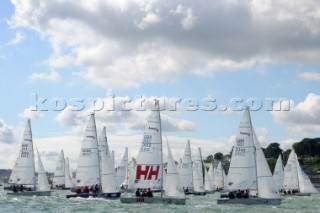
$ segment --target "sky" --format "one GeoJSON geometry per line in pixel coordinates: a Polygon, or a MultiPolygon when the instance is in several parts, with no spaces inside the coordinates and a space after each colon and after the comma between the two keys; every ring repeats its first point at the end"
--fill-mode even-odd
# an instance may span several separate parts
{"type": "Polygon", "coordinates": [[[235,140],[235,136],[244,108],[249,107],[253,125],[263,148],[274,142],[278,142],[283,150],[291,148],[292,144],[306,138],[320,137],[320,2],[316,0],[252,0],[248,1],[232,0],[175,1],[167,0],[54,0],[50,1],[28,0],[2,0],[0,4],[0,88],[1,105],[0,116],[0,168],[12,169],[19,150],[26,119],[30,117],[34,144],[39,148],[46,171],[53,171],[61,148],[70,161],[71,170],[76,170],[81,143],[89,113],[94,112],[99,133],[103,126],[107,126],[107,136],[110,149],[114,150],[117,163],[119,163],[125,148],[129,148],[129,158],[136,157],[146,122],[155,98],[160,100],[163,134],[163,142],[169,142],[176,161],[181,155],[188,139],[191,143],[192,151],[201,146],[203,157],[220,152],[228,155],[235,140]]]}

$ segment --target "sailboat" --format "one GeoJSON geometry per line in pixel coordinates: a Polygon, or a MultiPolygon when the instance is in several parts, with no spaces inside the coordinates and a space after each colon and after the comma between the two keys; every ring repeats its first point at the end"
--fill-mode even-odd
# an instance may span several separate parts
{"type": "Polygon", "coordinates": [[[190,144],[190,140],[188,140],[186,146],[184,150],[183,156],[178,166],[178,171],[181,183],[182,188],[184,189],[186,194],[189,194],[189,192],[192,192],[194,187],[193,180],[193,175],[192,158],[190,144]]]}
{"type": "Polygon", "coordinates": [[[72,180],[70,175],[70,171],[69,160],[68,158],[63,159],[65,160],[65,184],[64,188],[66,189],[70,189],[75,187],[76,186],[72,180]]]}
{"type": "Polygon", "coordinates": [[[82,143],[81,151],[78,162],[77,179],[77,187],[95,187],[95,190],[99,189],[100,187],[98,187],[101,183],[101,188],[101,192],[92,193],[84,192],[78,193],[76,194],[66,195],[67,198],[79,197],[86,198],[90,197],[113,198],[119,198],[121,194],[116,186],[116,182],[114,174],[114,170],[112,167],[112,163],[110,153],[106,153],[105,151],[100,152],[101,160],[99,157],[99,153],[97,135],[95,119],[93,112],[90,116],[82,143]]]}
{"type": "Polygon", "coordinates": [[[34,156],[33,143],[31,125],[30,119],[28,119],[24,131],[19,154],[17,158],[9,180],[9,184],[13,184],[13,193],[7,193],[7,195],[32,196],[47,196],[51,195],[51,191],[45,185],[49,185],[43,167],[39,153],[38,156],[38,184],[36,184],[36,178],[34,156]]]}
{"type": "Polygon", "coordinates": [[[123,190],[124,191],[127,186],[125,182],[126,177],[128,172],[128,148],[126,147],[120,164],[117,168],[116,174],[117,184],[119,187],[121,184],[121,190],[123,190]]]}
{"type": "Polygon", "coordinates": [[[203,170],[203,166],[200,147],[198,147],[196,154],[194,158],[193,165],[193,191],[190,192],[190,191],[185,194],[202,195],[206,195],[206,192],[204,187],[203,170]]]}
{"type": "Polygon", "coordinates": [[[219,191],[224,189],[225,182],[226,178],[224,169],[223,169],[221,161],[218,164],[216,170],[215,168],[213,172],[214,174],[214,187],[216,191],[219,191]]]}
{"type": "Polygon", "coordinates": [[[166,175],[165,194],[168,198],[170,200],[167,200],[176,204],[185,204],[186,202],[186,198],[181,186],[179,176],[175,162],[173,158],[169,144],[167,144],[168,152],[167,170],[166,175]]]}
{"type": "Polygon", "coordinates": [[[65,164],[64,153],[62,149],[61,151],[57,161],[56,167],[54,172],[54,176],[52,182],[52,186],[55,188],[64,188],[65,184],[65,164]]]}
{"type": "Polygon", "coordinates": [[[310,195],[315,193],[319,193],[315,188],[311,182],[310,179],[307,174],[303,171],[297,158],[297,156],[294,150],[292,149],[289,156],[287,163],[284,169],[284,173],[283,190],[288,194],[299,196],[310,196],[310,195]],[[294,191],[294,193],[291,192],[294,191]]]}
{"type": "Polygon", "coordinates": [[[140,189],[147,190],[160,190],[162,196],[152,196],[147,197],[143,196],[123,197],[120,198],[121,203],[157,203],[161,202],[170,203],[175,203],[176,199],[172,197],[163,197],[163,162],[162,139],[161,122],[159,105],[159,101],[155,99],[155,109],[151,113],[148,119],[137,158],[136,170],[135,179],[135,187],[137,191],[136,195],[140,189]]]}
{"type": "Polygon", "coordinates": [[[273,175],[274,184],[275,183],[279,191],[281,191],[283,185],[284,177],[284,170],[282,161],[281,157],[281,153],[278,157],[275,167],[273,175]]]}
{"type": "Polygon", "coordinates": [[[212,182],[212,181],[209,176],[208,172],[206,168],[204,168],[204,187],[207,194],[210,193],[210,194],[214,193],[214,189],[212,185],[213,185],[212,182]]]}
{"type": "Polygon", "coordinates": [[[214,168],[213,163],[211,163],[209,168],[208,173],[209,178],[211,181],[211,187],[214,191],[215,190],[214,183],[214,168]]]}
{"type": "Polygon", "coordinates": [[[281,205],[281,200],[280,195],[275,188],[270,170],[258,141],[254,133],[252,126],[249,110],[250,109],[246,108],[240,123],[232,153],[229,171],[228,173],[226,190],[230,192],[229,195],[221,195],[221,197],[217,199],[217,204],[244,204],[281,205]],[[238,199],[242,197],[241,190],[246,192],[245,198],[238,199]],[[238,191],[235,197],[233,191],[238,191]]]}

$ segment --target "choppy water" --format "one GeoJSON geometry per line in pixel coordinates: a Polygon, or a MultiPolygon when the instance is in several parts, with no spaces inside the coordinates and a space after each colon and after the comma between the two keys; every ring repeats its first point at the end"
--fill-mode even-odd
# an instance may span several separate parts
{"type": "Polygon", "coordinates": [[[216,199],[219,195],[219,193],[203,196],[189,196],[186,205],[162,204],[121,204],[119,200],[93,199],[84,199],[80,198],[72,199],[66,199],[65,195],[71,192],[67,191],[54,191],[50,197],[21,197],[7,196],[4,191],[0,191],[0,212],[9,213],[23,212],[24,213],[52,212],[59,213],[78,212],[76,213],[85,212],[135,212],[142,213],[146,212],[150,213],[165,212],[208,212],[255,213],[288,213],[304,212],[309,213],[320,213],[320,195],[313,195],[310,197],[285,197],[282,201],[282,205],[277,207],[269,206],[256,206],[234,205],[220,205],[216,204],[216,199]]]}

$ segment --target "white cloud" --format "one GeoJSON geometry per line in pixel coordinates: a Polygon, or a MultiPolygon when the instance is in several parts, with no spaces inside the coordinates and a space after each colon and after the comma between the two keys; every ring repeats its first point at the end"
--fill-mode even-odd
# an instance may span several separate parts
{"type": "Polygon", "coordinates": [[[292,101],[290,103],[290,111],[272,111],[271,113],[275,121],[280,123],[284,123],[288,125],[287,132],[291,135],[310,136],[310,134],[318,134],[320,127],[320,107],[319,109],[320,101],[320,96],[313,93],[308,94],[303,102],[296,104],[292,101]]]}
{"type": "Polygon", "coordinates": [[[29,79],[33,81],[40,80],[45,80],[55,82],[60,80],[61,78],[60,74],[57,72],[53,70],[51,72],[47,73],[33,73],[30,77],[29,75],[29,79]]]}
{"type": "Polygon", "coordinates": [[[118,88],[137,87],[142,84],[157,81],[173,81],[185,74],[209,76],[212,72],[248,69],[261,64],[277,62],[300,62],[317,63],[320,56],[320,44],[318,40],[320,33],[320,26],[319,3],[314,0],[303,2],[298,0],[260,1],[227,1],[223,0],[194,2],[163,0],[153,0],[147,1],[133,0],[110,1],[100,0],[91,1],[89,5],[86,1],[38,1],[30,0],[20,1],[14,0],[15,12],[11,22],[13,27],[25,27],[35,30],[48,39],[54,51],[48,61],[49,66],[62,68],[66,66],[78,66],[81,71],[79,75],[94,84],[107,88],[118,88]]]}
{"type": "Polygon", "coordinates": [[[320,72],[312,71],[310,72],[303,72],[298,74],[299,77],[304,80],[313,81],[320,81],[320,72]]]}
{"type": "Polygon", "coordinates": [[[28,108],[26,108],[23,112],[19,113],[19,117],[27,119],[33,119],[31,120],[38,119],[39,119],[43,117],[44,115],[38,111],[37,111],[35,107],[31,106],[28,108]]]}
{"type": "Polygon", "coordinates": [[[25,39],[25,36],[22,34],[18,32],[15,34],[15,38],[14,38],[8,42],[8,45],[16,45],[21,42],[25,39]]]}
{"type": "Polygon", "coordinates": [[[6,144],[11,144],[15,142],[13,130],[13,127],[5,123],[4,120],[0,119],[0,143],[3,144],[3,143],[6,144]]]}

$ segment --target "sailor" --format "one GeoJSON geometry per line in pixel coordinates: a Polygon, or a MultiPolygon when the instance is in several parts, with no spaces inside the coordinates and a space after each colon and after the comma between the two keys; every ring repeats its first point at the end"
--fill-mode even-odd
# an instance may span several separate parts
{"type": "Polygon", "coordinates": [[[140,190],[141,189],[137,188],[135,194],[136,197],[142,196],[140,194],[140,190]]]}

